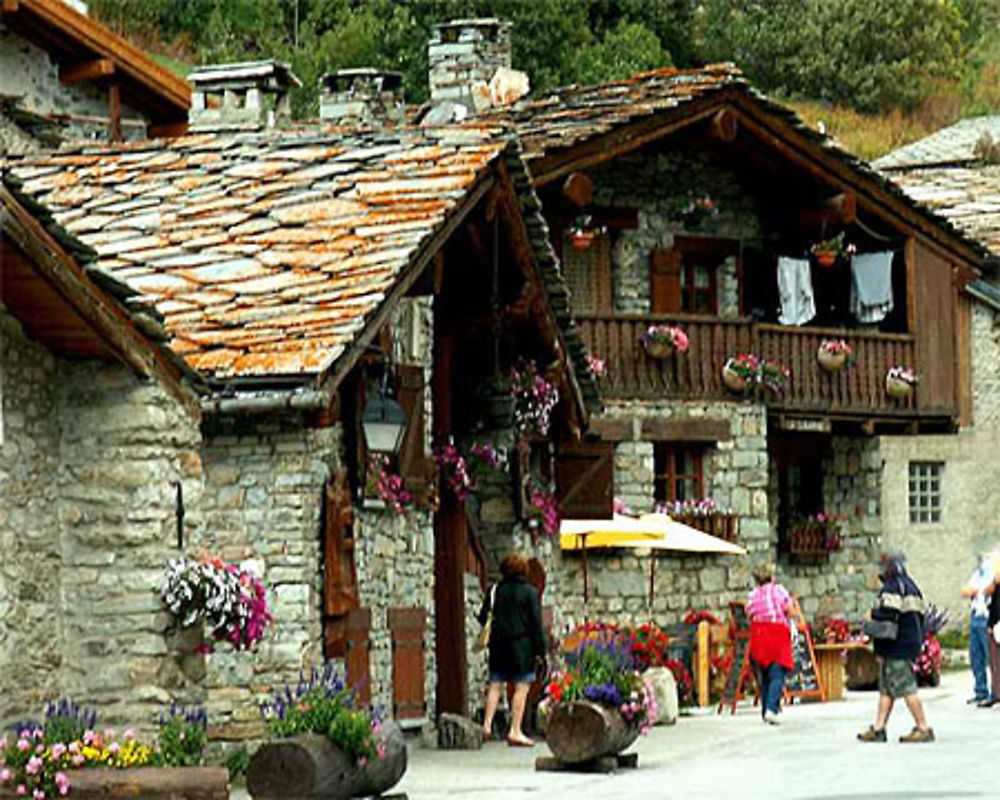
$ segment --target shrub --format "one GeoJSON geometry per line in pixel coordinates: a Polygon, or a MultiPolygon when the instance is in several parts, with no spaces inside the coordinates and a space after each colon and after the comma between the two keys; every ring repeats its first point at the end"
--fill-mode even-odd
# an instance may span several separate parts
{"type": "Polygon", "coordinates": [[[200,707],[185,708],[172,705],[168,715],[160,714],[158,739],[159,747],[159,760],[164,766],[177,767],[201,766],[203,762],[203,753],[207,740],[207,714],[204,708],[200,707]]]}

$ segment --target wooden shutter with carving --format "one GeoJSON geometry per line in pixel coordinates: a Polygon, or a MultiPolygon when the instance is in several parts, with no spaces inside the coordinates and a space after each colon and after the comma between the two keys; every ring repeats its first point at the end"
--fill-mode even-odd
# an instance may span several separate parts
{"type": "Polygon", "coordinates": [[[676,249],[654,249],[650,255],[650,279],[651,313],[676,313],[681,311],[682,300],[681,291],[681,265],[680,252],[676,249]]]}
{"type": "Polygon", "coordinates": [[[354,552],[353,510],[347,472],[341,471],[330,478],[325,488],[323,512],[324,516],[324,611],[327,616],[339,616],[358,606],[359,602],[354,552]]]}

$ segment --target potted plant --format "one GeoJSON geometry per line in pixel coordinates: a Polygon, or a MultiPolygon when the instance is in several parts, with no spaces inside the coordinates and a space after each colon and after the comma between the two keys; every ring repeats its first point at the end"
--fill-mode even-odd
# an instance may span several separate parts
{"type": "Polygon", "coordinates": [[[451,440],[447,444],[435,450],[434,457],[446,485],[459,502],[464,502],[471,492],[476,489],[476,483],[472,476],[466,459],[451,440]]]}
{"type": "Polygon", "coordinates": [[[825,557],[832,552],[839,551],[843,545],[843,526],[847,519],[843,515],[822,511],[793,522],[789,529],[788,543],[790,555],[800,557],[825,557]]]}
{"type": "Polygon", "coordinates": [[[594,225],[591,215],[580,215],[573,222],[567,230],[568,235],[573,248],[578,251],[584,251],[588,249],[598,237],[606,233],[606,229],[604,226],[594,225]]]}
{"type": "Polygon", "coordinates": [[[546,687],[546,695],[550,704],[546,725],[546,741],[554,756],[563,763],[581,763],[622,752],[648,727],[650,716],[650,699],[642,679],[635,667],[630,649],[616,630],[587,636],[571,651],[565,654],[565,663],[562,669],[554,673],[546,687]]]}
{"type": "Polygon", "coordinates": [[[559,400],[559,389],[538,371],[534,361],[522,361],[512,369],[510,374],[511,392],[514,399],[514,424],[521,435],[531,435],[546,436],[551,422],[551,415],[559,400]]]}
{"type": "Polygon", "coordinates": [[[899,366],[893,366],[888,370],[885,380],[885,386],[887,394],[894,399],[904,399],[910,395],[918,380],[913,370],[907,367],[899,366]]]}
{"type": "Polygon", "coordinates": [[[723,382],[727,389],[737,394],[744,394],[748,391],[755,379],[760,367],[760,359],[755,355],[748,353],[730,357],[723,366],[722,375],[723,382]]]}
{"type": "Polygon", "coordinates": [[[940,684],[941,662],[941,644],[937,636],[947,623],[949,615],[947,609],[939,609],[933,604],[928,604],[924,614],[924,635],[920,653],[913,665],[913,669],[916,676],[918,685],[936,687],[940,684]]]}
{"type": "Polygon", "coordinates": [[[836,372],[843,368],[852,366],[855,359],[852,347],[843,339],[823,339],[817,351],[817,361],[823,369],[829,372],[836,372]]]}
{"type": "Polygon", "coordinates": [[[667,324],[657,324],[649,327],[645,332],[640,335],[640,340],[649,356],[656,358],[664,358],[675,352],[682,353],[687,352],[689,345],[689,340],[687,335],[681,327],[667,324]]]}
{"type": "Polygon", "coordinates": [[[824,268],[829,268],[834,266],[840,256],[853,254],[857,250],[853,244],[844,245],[844,232],[837,235],[820,241],[812,245],[811,252],[818,265],[824,268]]]}
{"type": "Polygon", "coordinates": [[[403,515],[414,505],[415,499],[413,494],[409,489],[404,478],[390,468],[388,456],[383,453],[369,453],[365,494],[368,497],[381,499],[390,510],[396,515],[403,515]]]}

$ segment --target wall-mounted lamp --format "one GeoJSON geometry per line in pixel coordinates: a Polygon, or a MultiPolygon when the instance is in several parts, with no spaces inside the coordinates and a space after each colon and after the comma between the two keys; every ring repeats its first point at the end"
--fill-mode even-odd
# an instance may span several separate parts
{"type": "Polygon", "coordinates": [[[368,393],[362,417],[362,423],[367,446],[370,451],[397,453],[402,442],[407,422],[406,415],[399,403],[388,395],[388,371],[383,376],[379,389],[368,393]]]}

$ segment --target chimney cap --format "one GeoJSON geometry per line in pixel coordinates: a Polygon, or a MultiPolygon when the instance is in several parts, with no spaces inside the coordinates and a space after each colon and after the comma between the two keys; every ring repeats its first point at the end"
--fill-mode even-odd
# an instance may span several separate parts
{"type": "Polygon", "coordinates": [[[320,85],[334,92],[351,90],[356,79],[361,78],[373,80],[381,78],[380,88],[384,91],[394,91],[400,88],[402,84],[402,73],[397,71],[368,67],[341,69],[323,74],[319,80],[320,85]]]}
{"type": "Polygon", "coordinates": [[[289,63],[269,59],[259,61],[204,65],[196,68],[187,76],[196,89],[211,90],[213,86],[223,87],[233,83],[245,81],[259,83],[265,79],[268,84],[267,88],[278,90],[292,86],[301,87],[302,83],[292,71],[289,63]]]}

